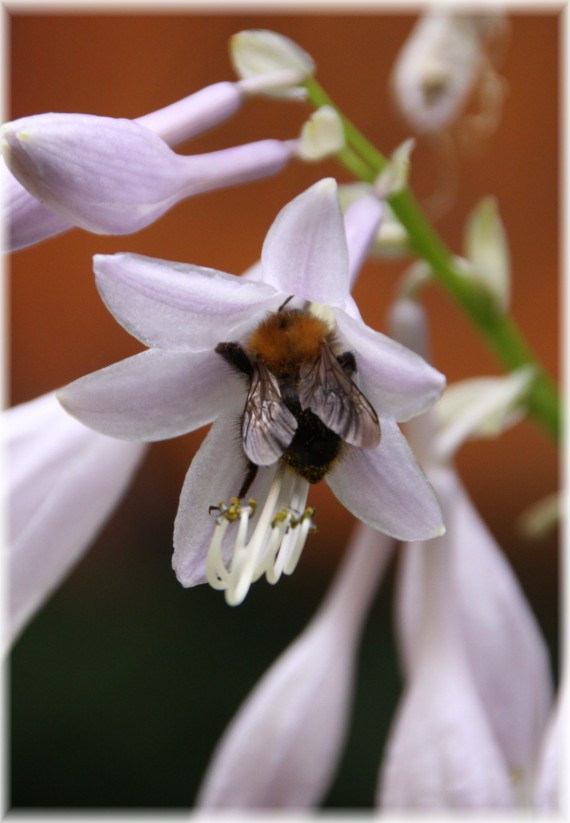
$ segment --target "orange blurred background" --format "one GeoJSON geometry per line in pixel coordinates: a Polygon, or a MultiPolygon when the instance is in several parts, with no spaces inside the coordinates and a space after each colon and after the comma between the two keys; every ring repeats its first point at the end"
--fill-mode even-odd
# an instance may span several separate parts
{"type": "MultiPolygon", "coordinates": [[[[316,59],[318,80],[355,124],[386,154],[410,134],[388,98],[387,79],[397,54],[416,17],[371,9],[361,13],[289,14],[251,13],[101,14],[13,14],[10,19],[9,116],[13,118],[47,111],[78,112],[133,118],[159,108],[211,83],[234,78],[228,57],[228,37],[243,28],[269,28],[293,38],[316,59]]],[[[314,166],[294,162],[280,176],[184,201],[144,232],[129,237],[102,237],[75,230],[13,255],[9,263],[10,328],[9,333],[10,403],[20,403],[141,350],[141,346],[116,323],[98,298],[91,269],[92,254],[130,251],[240,273],[257,260],[266,231],[282,205],[327,174],[348,182],[349,176],[332,160],[314,166]]],[[[509,87],[499,128],[488,139],[460,152],[456,195],[452,207],[436,220],[440,233],[453,251],[462,253],[464,223],[480,197],[495,195],[510,243],[513,284],[512,312],[539,359],[555,378],[559,368],[559,176],[559,19],[555,14],[512,14],[508,45],[501,71],[509,87]]],[[[534,424],[525,421],[495,441],[465,445],[456,461],[475,504],[512,563],[552,645],[556,646],[558,621],[557,534],[533,543],[521,537],[515,521],[528,505],[558,488],[558,457],[552,442],[534,424]]],[[[85,623],[80,604],[97,588],[103,609],[108,586],[142,602],[148,589],[136,587],[147,563],[157,563],[171,579],[163,584],[169,596],[189,604],[195,590],[179,593],[170,568],[170,533],[184,474],[204,433],[153,446],[130,494],[90,554],[66,584],[65,605],[85,623]]],[[[353,521],[323,484],[312,490],[310,500],[318,509],[319,533],[311,538],[293,580],[281,583],[262,604],[287,612],[287,587],[297,597],[317,601],[338,562],[353,521]]],[[[425,298],[431,322],[434,362],[451,382],[467,377],[501,373],[499,366],[474,329],[438,287],[427,288],[425,298]]],[[[198,153],[267,137],[294,138],[309,111],[303,104],[257,100],[249,102],[233,119],[176,151],[198,153]]],[[[354,293],[367,322],[381,331],[400,276],[410,260],[367,262],[354,293]]],[[[412,186],[421,198],[428,197],[442,170],[430,146],[420,141],[412,156],[412,186]]],[[[42,630],[50,643],[49,608],[35,620],[22,640],[21,665],[27,667],[40,644],[27,636],[42,630]]],[[[281,650],[278,644],[266,654],[270,660],[281,650]]]]}

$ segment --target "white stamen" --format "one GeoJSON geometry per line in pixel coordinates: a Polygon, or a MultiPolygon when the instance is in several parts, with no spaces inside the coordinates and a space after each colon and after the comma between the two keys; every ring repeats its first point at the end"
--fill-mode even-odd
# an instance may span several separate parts
{"type": "Polygon", "coordinates": [[[224,518],[219,518],[215,528],[211,543],[207,554],[206,567],[206,571],[208,583],[215,589],[222,590],[226,588],[229,577],[222,560],[221,553],[221,546],[223,538],[230,521],[224,518]]]}
{"type": "Polygon", "coordinates": [[[312,509],[308,509],[305,513],[302,520],[296,542],[284,567],[284,573],[290,575],[295,569],[299,560],[310,530],[313,526],[313,515],[314,513],[312,509]]]}
{"type": "Polygon", "coordinates": [[[240,555],[238,556],[235,549],[230,574],[230,580],[225,596],[229,605],[237,605],[243,601],[250,587],[258,562],[258,556],[264,545],[264,539],[280,496],[283,479],[283,469],[280,465],[271,486],[267,499],[254,532],[248,544],[240,548],[240,555]]]}
{"type": "Polygon", "coordinates": [[[243,601],[252,583],[265,574],[269,583],[276,583],[283,573],[290,574],[296,566],[313,521],[313,509],[305,509],[309,483],[281,463],[277,469],[255,529],[247,541],[247,532],[250,518],[255,512],[254,500],[243,506],[235,497],[227,507],[220,503],[220,512],[207,556],[206,568],[208,581],[214,588],[225,591],[225,598],[229,605],[237,605],[243,601]],[[230,524],[239,520],[229,569],[224,562],[222,552],[223,539],[230,524]]]}
{"type": "Polygon", "coordinates": [[[290,539],[289,526],[291,519],[291,513],[289,512],[284,519],[275,525],[273,529],[270,543],[271,549],[269,560],[270,560],[266,570],[266,578],[270,584],[275,584],[280,578],[282,573],[283,563],[282,559],[284,555],[285,543],[290,539]]]}

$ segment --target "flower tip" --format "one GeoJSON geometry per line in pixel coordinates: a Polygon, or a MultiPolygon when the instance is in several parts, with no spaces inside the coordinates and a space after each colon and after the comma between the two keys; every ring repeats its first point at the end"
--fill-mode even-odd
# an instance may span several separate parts
{"type": "Polygon", "coordinates": [[[338,185],[336,179],[331,177],[327,177],[329,178],[324,178],[319,181],[313,185],[314,192],[315,191],[325,195],[337,194],[338,185]]]}
{"type": "Polygon", "coordinates": [[[497,199],[491,195],[481,199],[467,220],[465,231],[465,252],[473,271],[469,273],[485,287],[494,299],[497,305],[503,312],[507,310],[510,299],[510,255],[507,235],[500,217],[497,199]]]}
{"type": "Polygon", "coordinates": [[[71,413],[68,407],[68,398],[66,394],[66,387],[62,387],[54,393],[57,400],[62,407],[66,412],[71,413]]]}
{"type": "Polygon", "coordinates": [[[230,39],[230,53],[239,74],[245,77],[255,74],[265,73],[286,68],[296,68],[305,78],[315,70],[315,62],[309,54],[290,38],[270,30],[254,29],[243,30],[233,35],[230,39]]]}
{"type": "Polygon", "coordinates": [[[344,148],[345,144],[344,130],[340,116],[332,106],[324,105],[312,114],[308,121],[303,125],[297,149],[297,156],[307,162],[318,161],[328,156],[336,154],[344,148]]]}
{"type": "Polygon", "coordinates": [[[0,130],[0,142],[2,151],[7,152],[16,149],[29,141],[33,136],[32,131],[28,128],[18,128],[15,122],[4,124],[0,130]]]}
{"type": "Polygon", "coordinates": [[[245,84],[244,91],[263,92],[298,97],[304,94],[304,90],[296,87],[300,85],[314,72],[315,66],[313,59],[296,43],[283,35],[267,30],[244,30],[233,35],[230,39],[230,59],[237,74],[245,84]],[[260,85],[258,81],[265,78],[268,82],[260,85]],[[283,82],[284,74],[290,77],[283,82]],[[251,88],[246,84],[256,82],[251,88]],[[271,81],[274,76],[275,84],[271,81]]]}
{"type": "Polygon", "coordinates": [[[411,163],[410,159],[411,153],[415,146],[415,138],[408,138],[397,147],[392,154],[390,160],[378,177],[374,185],[374,193],[380,199],[386,199],[391,196],[398,193],[407,186],[410,172],[410,167],[411,163]]]}

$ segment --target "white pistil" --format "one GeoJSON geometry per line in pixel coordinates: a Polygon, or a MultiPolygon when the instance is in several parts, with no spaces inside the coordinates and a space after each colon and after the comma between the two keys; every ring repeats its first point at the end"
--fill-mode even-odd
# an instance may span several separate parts
{"type": "Polygon", "coordinates": [[[243,506],[235,497],[227,507],[220,503],[219,514],[207,557],[206,565],[208,582],[216,589],[225,591],[225,598],[229,605],[237,605],[243,601],[252,583],[264,574],[270,583],[276,583],[283,573],[290,574],[295,568],[313,523],[314,510],[305,507],[308,490],[308,483],[281,463],[277,470],[256,526],[248,541],[247,534],[250,519],[255,512],[255,500],[243,506]],[[222,544],[228,527],[237,521],[237,530],[229,567],[223,562],[222,544]]]}

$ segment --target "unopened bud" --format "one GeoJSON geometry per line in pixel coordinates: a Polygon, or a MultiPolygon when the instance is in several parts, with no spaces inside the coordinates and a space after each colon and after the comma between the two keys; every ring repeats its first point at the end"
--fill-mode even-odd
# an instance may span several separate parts
{"type": "Polygon", "coordinates": [[[380,199],[385,199],[397,193],[407,186],[410,169],[410,158],[411,152],[414,146],[414,140],[411,138],[406,140],[395,149],[391,156],[390,160],[377,179],[374,185],[374,192],[380,199]]]}
{"type": "Polygon", "coordinates": [[[465,234],[465,252],[471,267],[470,276],[477,278],[493,296],[502,311],[507,311],[510,298],[510,254],[506,234],[498,212],[496,201],[491,197],[482,199],[468,219],[465,234]]]}
{"type": "MultiPolygon", "coordinates": [[[[232,36],[230,43],[230,55],[234,69],[240,78],[246,83],[250,81],[262,81],[251,87],[256,91],[274,96],[301,98],[305,96],[305,90],[299,86],[314,72],[315,64],[311,56],[289,38],[269,30],[244,30],[232,36]],[[290,73],[290,78],[285,89],[279,79],[285,71],[290,73]],[[272,77],[277,78],[277,83],[273,84],[272,77]]],[[[243,89],[249,88],[245,84],[243,89]]]]}
{"type": "Polygon", "coordinates": [[[519,530],[522,535],[530,539],[540,539],[547,536],[560,522],[564,508],[564,502],[562,492],[555,492],[537,501],[524,511],[518,520],[517,525],[519,530]]]}
{"type": "Polygon", "coordinates": [[[344,131],[341,119],[335,109],[329,106],[323,106],[313,113],[304,125],[301,132],[297,153],[301,159],[309,162],[320,160],[328,156],[338,153],[345,145],[344,131]]]}
{"type": "Polygon", "coordinates": [[[494,40],[503,36],[506,26],[503,14],[497,13],[472,15],[463,13],[430,9],[418,21],[398,57],[391,79],[393,95],[404,118],[417,133],[430,133],[447,128],[462,114],[471,94],[492,67],[488,54],[494,40]]]}
{"type": "Polygon", "coordinates": [[[435,447],[439,459],[446,460],[451,459],[456,450],[468,439],[479,438],[494,438],[518,422],[525,414],[525,400],[530,386],[537,372],[533,366],[524,366],[503,377],[475,378],[461,381],[449,387],[434,408],[441,427],[435,447]]]}

